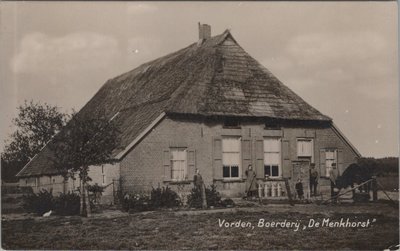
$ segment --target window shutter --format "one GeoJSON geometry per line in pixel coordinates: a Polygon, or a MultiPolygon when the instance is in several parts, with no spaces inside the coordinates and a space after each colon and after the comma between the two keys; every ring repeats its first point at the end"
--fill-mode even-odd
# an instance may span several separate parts
{"type": "Polygon", "coordinates": [[[213,153],[213,175],[214,179],[222,179],[222,171],[223,173],[222,164],[222,138],[220,137],[214,137],[213,140],[213,145],[212,149],[213,153]]]}
{"type": "Polygon", "coordinates": [[[163,163],[164,177],[164,181],[170,181],[171,179],[171,166],[170,151],[169,149],[165,149],[164,151],[163,149],[163,163]]]}
{"type": "Polygon", "coordinates": [[[187,177],[188,180],[192,180],[195,173],[196,163],[196,151],[194,150],[188,150],[187,153],[187,158],[188,162],[187,167],[188,168],[187,173],[188,176],[187,177]]]}
{"type": "Polygon", "coordinates": [[[257,178],[264,178],[264,147],[263,138],[257,138],[255,142],[255,152],[256,166],[254,167],[256,172],[257,178]]]}
{"type": "Polygon", "coordinates": [[[282,140],[282,160],[283,158],[282,165],[282,177],[286,178],[290,178],[291,174],[291,170],[292,166],[290,164],[290,153],[289,140],[282,140]]]}
{"type": "MultiPolygon", "coordinates": [[[[242,178],[246,178],[246,176],[245,172],[250,164],[252,164],[251,152],[251,139],[249,138],[245,138],[243,137],[241,141],[242,162],[242,178]]],[[[254,171],[254,166],[253,169],[254,171]]]]}
{"type": "Polygon", "coordinates": [[[320,176],[326,176],[326,156],[325,149],[320,149],[319,160],[319,170],[320,170],[319,172],[320,176]]]}
{"type": "Polygon", "coordinates": [[[310,148],[311,158],[311,163],[315,163],[315,159],[314,155],[315,157],[314,144],[314,139],[312,139],[310,144],[311,150],[310,148]]]}
{"type": "Polygon", "coordinates": [[[337,159],[338,175],[341,175],[343,173],[344,169],[344,159],[343,161],[344,157],[343,150],[341,149],[337,149],[337,159]]]}
{"type": "Polygon", "coordinates": [[[282,140],[282,152],[283,160],[290,160],[290,154],[289,141],[287,140],[282,140]]]}
{"type": "Polygon", "coordinates": [[[302,154],[302,149],[303,149],[302,145],[302,141],[298,140],[297,141],[297,156],[301,156],[302,154]]]}

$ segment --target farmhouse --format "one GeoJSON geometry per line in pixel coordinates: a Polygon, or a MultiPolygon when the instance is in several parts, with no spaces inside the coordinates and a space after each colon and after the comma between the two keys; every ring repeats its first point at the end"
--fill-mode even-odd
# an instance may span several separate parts
{"type": "MultiPolygon", "coordinates": [[[[228,197],[244,196],[245,190],[246,170],[251,164],[256,172],[256,181],[264,196],[277,197],[285,195],[284,179],[288,179],[293,192],[295,183],[300,178],[304,184],[306,194],[308,194],[310,164],[315,165],[319,175],[318,189],[320,193],[330,194],[329,176],[334,172],[339,176],[348,166],[356,161],[360,154],[339,130],[328,116],[322,114],[283,84],[267,69],[250,56],[238,43],[228,29],[218,36],[211,36],[211,26],[199,23],[199,40],[183,49],[142,65],[131,71],[107,81],[95,95],[78,113],[82,116],[90,116],[101,110],[111,119],[119,121],[121,132],[121,144],[114,151],[114,157],[118,160],[116,164],[90,168],[90,175],[95,183],[107,186],[106,195],[112,195],[118,181],[118,188],[125,192],[148,192],[155,186],[169,186],[178,191],[187,191],[191,188],[194,172],[198,167],[206,185],[215,184],[222,195],[228,197]]],[[[64,181],[50,161],[51,151],[47,146],[18,173],[21,185],[31,186],[35,189],[50,188],[57,192],[73,189],[80,183],[71,179],[64,181]]]]}

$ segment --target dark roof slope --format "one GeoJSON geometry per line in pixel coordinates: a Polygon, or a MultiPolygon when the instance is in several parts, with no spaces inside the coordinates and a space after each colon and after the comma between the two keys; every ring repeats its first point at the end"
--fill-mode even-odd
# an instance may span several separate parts
{"type": "MultiPolygon", "coordinates": [[[[224,33],[191,45],[178,51],[144,64],[131,71],[107,81],[89,102],[79,111],[78,116],[83,117],[91,116],[98,113],[105,113],[107,117],[115,119],[121,124],[121,143],[119,148],[114,151],[116,155],[126,147],[156,118],[163,112],[168,114],[173,113],[209,116],[213,115],[279,118],[293,120],[330,121],[331,119],[316,110],[283,84],[264,67],[243,50],[228,31],[224,33]]],[[[51,163],[47,161],[50,151],[46,146],[18,175],[20,177],[39,174],[48,174],[57,171],[51,168],[51,163]]]]}
{"type": "Polygon", "coordinates": [[[234,39],[228,30],[223,33],[206,40],[199,46],[197,42],[176,52],[144,64],[133,70],[108,81],[80,112],[83,113],[91,113],[95,110],[106,110],[110,116],[123,109],[139,106],[145,103],[163,100],[169,100],[165,103],[161,102],[166,112],[176,113],[210,115],[250,116],[305,120],[318,120],[330,121],[330,118],[322,114],[284,85],[264,67],[243,50],[234,39]]]}

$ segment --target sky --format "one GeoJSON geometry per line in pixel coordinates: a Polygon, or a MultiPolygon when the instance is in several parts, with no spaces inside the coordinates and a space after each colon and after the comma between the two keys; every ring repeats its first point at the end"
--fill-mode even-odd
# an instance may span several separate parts
{"type": "Polygon", "coordinates": [[[0,10],[0,150],[4,149],[4,141],[14,129],[10,120],[17,115],[16,107],[26,100],[40,101],[59,106],[62,111],[79,110],[99,89],[109,79],[135,68],[143,63],[183,48],[198,40],[198,22],[210,24],[212,28],[212,35],[217,35],[228,29],[245,50],[306,101],[324,114],[330,116],[334,122],[364,157],[398,156],[399,149],[398,104],[398,38],[397,2],[278,2],[1,2],[0,10]]]}

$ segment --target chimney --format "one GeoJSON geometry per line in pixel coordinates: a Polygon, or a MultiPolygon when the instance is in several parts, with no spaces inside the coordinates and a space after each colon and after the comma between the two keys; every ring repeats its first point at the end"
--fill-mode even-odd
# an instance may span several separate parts
{"type": "Polygon", "coordinates": [[[199,40],[202,40],[207,39],[211,37],[211,26],[207,24],[200,24],[200,22],[198,23],[199,31],[199,40]]]}

